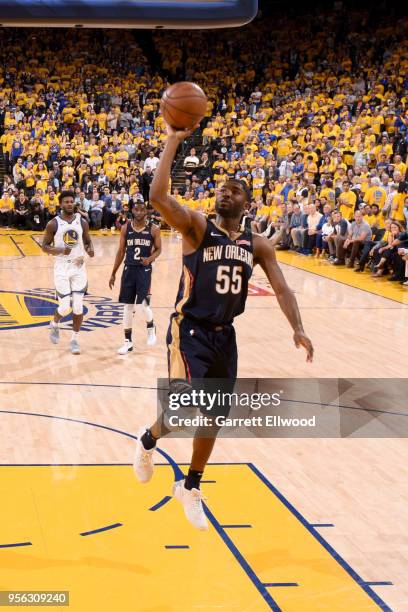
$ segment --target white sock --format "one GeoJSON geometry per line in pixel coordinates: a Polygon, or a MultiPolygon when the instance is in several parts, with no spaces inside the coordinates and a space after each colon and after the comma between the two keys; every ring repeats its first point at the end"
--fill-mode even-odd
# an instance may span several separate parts
{"type": "Polygon", "coordinates": [[[56,320],[51,320],[50,323],[51,327],[56,328],[59,326],[59,322],[54,321],[56,320]]]}
{"type": "Polygon", "coordinates": [[[73,331],[72,333],[71,340],[78,340],[79,334],[79,332],[77,332],[73,331]]]}

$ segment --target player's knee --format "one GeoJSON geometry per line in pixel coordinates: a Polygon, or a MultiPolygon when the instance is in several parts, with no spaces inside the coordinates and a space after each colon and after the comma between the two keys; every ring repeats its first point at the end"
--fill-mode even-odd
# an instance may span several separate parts
{"type": "Polygon", "coordinates": [[[123,321],[124,329],[132,329],[133,311],[134,305],[132,304],[126,304],[124,305],[123,316],[123,321]]]}
{"type": "Polygon", "coordinates": [[[73,295],[72,302],[72,306],[73,314],[76,315],[82,315],[83,313],[83,294],[81,293],[74,293],[73,295]]]}
{"type": "Polygon", "coordinates": [[[63,317],[67,316],[70,312],[71,308],[70,307],[70,296],[68,295],[69,296],[65,296],[59,300],[59,305],[57,309],[58,314],[62,317],[63,317]]]}
{"type": "Polygon", "coordinates": [[[149,322],[153,320],[153,314],[149,304],[145,298],[142,303],[138,305],[138,306],[146,320],[147,321],[149,322]]]}

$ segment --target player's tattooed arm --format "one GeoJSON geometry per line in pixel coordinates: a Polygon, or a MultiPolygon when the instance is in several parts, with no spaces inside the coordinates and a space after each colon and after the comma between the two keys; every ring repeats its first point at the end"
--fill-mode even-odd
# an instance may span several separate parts
{"type": "Polygon", "coordinates": [[[71,248],[67,246],[65,247],[57,247],[53,246],[54,238],[55,234],[57,230],[57,224],[54,218],[50,221],[49,221],[46,227],[41,247],[44,252],[50,255],[69,255],[71,251],[71,248]]]}
{"type": "Polygon", "coordinates": [[[117,270],[118,270],[125,256],[126,250],[126,244],[127,222],[122,227],[120,237],[118,251],[117,251],[113,268],[109,282],[109,286],[112,290],[115,283],[117,270]]]}
{"type": "Polygon", "coordinates": [[[81,223],[83,231],[83,242],[85,250],[89,256],[90,257],[94,257],[94,249],[92,241],[90,236],[89,229],[89,225],[87,221],[83,218],[81,218],[81,223]]]}
{"type": "Polygon", "coordinates": [[[168,137],[152,182],[149,195],[150,200],[154,207],[159,211],[166,222],[172,227],[179,231],[187,241],[191,247],[197,248],[201,242],[203,238],[206,226],[206,222],[204,216],[185,207],[181,206],[175,198],[168,194],[168,188],[171,171],[172,163],[176,155],[178,147],[182,141],[190,135],[197,125],[191,130],[175,130],[169,126],[167,126],[168,137]]]}
{"type": "Polygon", "coordinates": [[[153,250],[150,256],[146,258],[142,258],[141,261],[144,266],[147,266],[154,262],[160,255],[162,250],[161,234],[159,228],[153,226],[151,230],[154,241],[153,250]]]}
{"type": "Polygon", "coordinates": [[[287,318],[294,332],[293,337],[294,342],[297,348],[303,346],[306,351],[306,360],[310,363],[313,359],[313,355],[314,351],[312,343],[304,331],[300,313],[296,299],[293,292],[288,286],[276,259],[274,248],[266,238],[254,234],[254,262],[259,264],[264,271],[273,289],[281,309],[287,318]]]}

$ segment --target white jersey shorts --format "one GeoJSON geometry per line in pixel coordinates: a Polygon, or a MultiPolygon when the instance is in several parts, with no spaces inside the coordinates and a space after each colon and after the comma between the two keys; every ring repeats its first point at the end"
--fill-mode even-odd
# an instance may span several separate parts
{"type": "Polygon", "coordinates": [[[86,294],[88,282],[87,279],[87,273],[85,263],[79,266],[72,262],[65,261],[67,262],[57,262],[54,268],[54,279],[55,287],[58,297],[62,298],[73,293],[81,293],[86,294]]]}

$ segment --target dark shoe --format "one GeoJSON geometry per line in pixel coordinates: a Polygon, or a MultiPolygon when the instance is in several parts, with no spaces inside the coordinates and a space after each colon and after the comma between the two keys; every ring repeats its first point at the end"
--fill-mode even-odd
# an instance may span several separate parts
{"type": "Polygon", "coordinates": [[[350,261],[349,261],[346,266],[348,268],[352,268],[350,269],[354,268],[354,262],[350,261]]]}
{"type": "Polygon", "coordinates": [[[340,260],[336,259],[333,263],[333,265],[337,265],[338,266],[343,265],[341,266],[345,265],[345,261],[344,260],[340,260]]]}
{"type": "Polygon", "coordinates": [[[362,269],[359,267],[354,270],[354,271],[359,273],[364,272],[364,269],[362,269]]]}
{"type": "Polygon", "coordinates": [[[404,280],[399,276],[395,275],[392,275],[388,280],[396,282],[394,281],[400,281],[404,280]]]}

